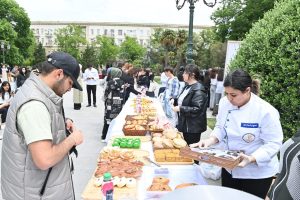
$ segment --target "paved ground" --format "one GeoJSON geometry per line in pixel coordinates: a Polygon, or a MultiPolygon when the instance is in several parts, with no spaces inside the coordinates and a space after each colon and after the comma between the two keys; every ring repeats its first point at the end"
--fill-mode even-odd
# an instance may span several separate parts
{"type": "MultiPolygon", "coordinates": [[[[66,116],[72,118],[79,129],[83,131],[84,135],[84,143],[78,147],[79,157],[74,159],[75,170],[73,178],[75,190],[76,195],[77,199],[81,199],[81,193],[83,192],[84,188],[88,181],[91,177],[95,169],[97,157],[101,149],[105,145],[100,141],[101,133],[103,122],[103,113],[104,109],[103,104],[101,97],[103,94],[103,89],[98,86],[97,89],[97,108],[91,107],[85,107],[87,104],[86,93],[84,90],[84,101],[81,110],[74,110],[73,107],[72,92],[67,93],[64,97],[64,105],[66,116]]],[[[209,181],[208,180],[209,184],[218,185],[220,184],[220,181],[209,181]]],[[[203,136],[206,136],[211,132],[208,130],[203,136]]],[[[0,149],[2,149],[2,140],[0,140],[0,149]]],[[[1,159],[1,153],[0,156],[1,159]]]]}

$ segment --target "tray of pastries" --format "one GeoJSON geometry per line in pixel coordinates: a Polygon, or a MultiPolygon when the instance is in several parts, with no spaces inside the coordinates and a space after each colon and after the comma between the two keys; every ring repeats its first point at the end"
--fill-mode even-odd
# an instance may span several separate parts
{"type": "Polygon", "coordinates": [[[147,126],[139,125],[130,125],[126,124],[124,125],[122,130],[125,136],[145,136],[147,134],[148,130],[147,131],[147,126]]]}
{"type": "Polygon", "coordinates": [[[172,129],[167,129],[162,132],[163,133],[155,132],[157,133],[152,133],[153,148],[156,149],[179,149],[187,146],[187,143],[183,138],[182,134],[179,132],[174,128],[170,128],[172,129]]]}
{"type": "Polygon", "coordinates": [[[224,168],[231,169],[235,168],[240,162],[242,158],[241,157],[240,155],[241,151],[228,150],[224,150],[211,148],[206,149],[185,147],[185,148],[180,149],[180,155],[189,158],[200,161],[200,162],[204,162],[219,166],[224,168]]]}
{"type": "Polygon", "coordinates": [[[127,115],[125,118],[126,121],[139,120],[148,120],[148,116],[146,115],[127,115]]]}
{"type": "Polygon", "coordinates": [[[180,150],[178,149],[158,149],[154,150],[154,156],[156,163],[163,165],[191,165],[195,162],[190,158],[187,158],[180,155],[180,150]]]}

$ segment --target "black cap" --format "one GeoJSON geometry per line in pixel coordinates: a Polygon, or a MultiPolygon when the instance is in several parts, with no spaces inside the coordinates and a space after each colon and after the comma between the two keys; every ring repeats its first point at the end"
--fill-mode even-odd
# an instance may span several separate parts
{"type": "Polygon", "coordinates": [[[81,91],[82,91],[82,87],[81,86],[78,82],[77,79],[80,73],[80,68],[78,63],[74,57],[67,53],[63,52],[53,52],[47,56],[47,60],[48,62],[49,63],[55,67],[63,70],[65,74],[71,78],[73,82],[73,86],[72,87],[81,91]]]}

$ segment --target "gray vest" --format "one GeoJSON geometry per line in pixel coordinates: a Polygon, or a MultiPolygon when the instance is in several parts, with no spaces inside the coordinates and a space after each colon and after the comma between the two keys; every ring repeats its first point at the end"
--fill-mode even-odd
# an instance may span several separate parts
{"type": "MultiPolygon", "coordinates": [[[[16,123],[17,112],[23,104],[32,100],[36,100],[44,103],[50,113],[51,121],[51,128],[53,139],[52,144],[58,144],[65,139],[65,126],[62,111],[62,107],[63,103],[62,98],[56,95],[39,77],[32,73],[17,93],[14,98],[9,109],[6,121],[6,127],[4,131],[2,151],[1,172],[1,183],[2,195],[4,199],[13,200],[19,200],[23,199],[30,200],[40,199],[67,200],[75,199],[68,155],[67,155],[58,163],[54,166],[48,180],[44,195],[40,197],[39,192],[45,180],[48,170],[41,170],[37,168],[32,159],[32,157],[25,142],[23,133],[17,130],[16,123]]],[[[37,112],[35,117],[40,117],[37,112]]]]}

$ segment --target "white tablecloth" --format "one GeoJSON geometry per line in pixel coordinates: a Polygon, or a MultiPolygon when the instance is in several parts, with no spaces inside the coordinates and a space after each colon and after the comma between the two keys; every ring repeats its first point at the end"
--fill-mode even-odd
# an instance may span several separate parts
{"type": "Polygon", "coordinates": [[[260,198],[248,193],[241,191],[225,187],[208,185],[201,185],[197,186],[194,186],[176,190],[165,195],[160,199],[163,200],[174,200],[193,199],[214,200],[233,200],[237,199],[242,200],[262,200],[260,198]]]}
{"type": "MultiPolygon", "coordinates": [[[[205,185],[207,184],[200,172],[198,165],[162,165],[163,168],[167,168],[169,172],[166,176],[170,179],[170,186],[173,190],[176,185],[183,183],[196,183],[201,185],[205,185]]],[[[124,136],[122,129],[125,123],[125,117],[128,115],[134,115],[133,99],[136,97],[132,95],[124,105],[122,110],[118,116],[112,121],[109,127],[106,139],[107,143],[112,137],[119,136],[124,136]]],[[[146,192],[148,187],[151,185],[153,177],[157,175],[158,176],[155,172],[156,166],[152,164],[149,166],[143,166],[143,173],[140,179],[138,187],[138,199],[155,199],[160,198],[163,193],[150,193],[146,192]]],[[[151,140],[148,142],[142,142],[141,149],[149,151],[149,156],[151,160],[154,160],[153,148],[151,140]]],[[[162,108],[161,104],[158,99],[154,98],[148,98],[152,100],[157,110],[157,115],[161,117],[165,117],[165,114],[162,108]]]]}
{"type": "MultiPolygon", "coordinates": [[[[128,115],[132,115],[136,114],[134,111],[134,107],[132,106],[133,102],[133,99],[137,97],[131,93],[130,97],[124,105],[121,112],[119,114],[114,120],[112,120],[108,130],[106,138],[106,142],[107,142],[114,136],[124,136],[122,129],[125,123],[125,117],[128,115]]],[[[157,98],[155,98],[145,97],[152,100],[153,102],[153,104],[157,110],[157,116],[164,117],[165,117],[165,114],[162,108],[161,104],[157,98]]]]}

